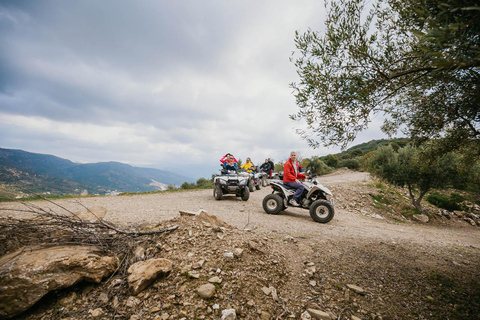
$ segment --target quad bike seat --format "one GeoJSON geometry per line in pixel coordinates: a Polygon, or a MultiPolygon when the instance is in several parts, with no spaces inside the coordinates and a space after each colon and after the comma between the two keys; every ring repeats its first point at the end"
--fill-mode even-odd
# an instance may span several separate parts
{"type": "Polygon", "coordinates": [[[297,190],[295,188],[285,184],[282,182],[280,183],[284,186],[283,187],[289,190],[297,190]]]}

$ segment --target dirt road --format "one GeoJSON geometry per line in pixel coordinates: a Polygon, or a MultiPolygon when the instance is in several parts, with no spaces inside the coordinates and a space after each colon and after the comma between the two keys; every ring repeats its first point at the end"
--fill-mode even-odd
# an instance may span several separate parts
{"type": "MultiPolygon", "coordinates": [[[[372,189],[369,185],[371,181],[369,173],[350,171],[342,171],[330,175],[322,176],[319,181],[331,190],[335,198],[335,217],[329,224],[314,223],[306,209],[290,208],[285,212],[275,216],[267,215],[262,208],[262,199],[271,191],[271,187],[263,188],[252,193],[248,201],[244,201],[232,195],[226,195],[220,202],[213,199],[212,190],[191,191],[145,195],[101,197],[56,200],[56,203],[74,212],[82,210],[84,206],[88,208],[99,206],[108,209],[105,219],[122,226],[128,226],[142,224],[152,224],[178,216],[180,210],[192,211],[205,210],[239,229],[250,229],[261,234],[269,234],[274,233],[280,236],[289,236],[306,238],[315,237],[338,239],[348,239],[356,241],[367,240],[381,242],[405,242],[428,246],[433,245],[460,246],[480,248],[480,228],[473,227],[463,222],[455,226],[434,226],[427,224],[393,222],[386,219],[372,218],[358,213],[359,210],[368,211],[369,207],[363,207],[372,189]],[[355,201],[361,207],[354,210],[348,205],[355,201]]],[[[61,213],[60,208],[47,203],[37,202],[37,205],[46,206],[61,213]]],[[[19,204],[3,203],[0,208],[19,208],[19,204]]]]}

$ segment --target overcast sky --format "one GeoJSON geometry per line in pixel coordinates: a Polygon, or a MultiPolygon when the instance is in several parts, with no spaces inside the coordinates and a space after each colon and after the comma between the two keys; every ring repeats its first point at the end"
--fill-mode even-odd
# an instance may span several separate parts
{"type": "MultiPolygon", "coordinates": [[[[229,151],[242,160],[249,156],[257,164],[270,157],[277,161],[286,159],[292,149],[306,157],[340,152],[339,148],[312,149],[294,132],[304,124],[291,121],[288,116],[298,110],[289,84],[298,81],[295,66],[289,59],[295,50],[294,31],[321,30],[325,19],[323,1],[304,0],[290,1],[223,1],[219,0],[187,1],[126,1],[120,0],[38,1],[2,0],[0,7],[0,147],[54,155],[77,162],[118,161],[132,165],[173,171],[196,178],[218,172],[219,158],[229,151]]],[[[369,130],[361,134],[352,145],[384,137],[375,120],[369,130]]]]}

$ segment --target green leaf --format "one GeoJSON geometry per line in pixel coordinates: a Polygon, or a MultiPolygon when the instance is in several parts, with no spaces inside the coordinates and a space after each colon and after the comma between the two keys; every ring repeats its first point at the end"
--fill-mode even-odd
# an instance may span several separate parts
{"type": "Polygon", "coordinates": [[[470,7],[466,7],[460,9],[462,10],[465,11],[474,11],[472,10],[480,11],[480,7],[478,6],[474,6],[470,7]]]}

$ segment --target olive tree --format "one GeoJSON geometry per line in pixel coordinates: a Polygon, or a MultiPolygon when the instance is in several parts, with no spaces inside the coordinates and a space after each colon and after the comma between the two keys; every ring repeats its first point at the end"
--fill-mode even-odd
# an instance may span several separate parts
{"type": "Polygon", "coordinates": [[[326,165],[332,168],[337,168],[339,165],[339,160],[337,156],[335,155],[330,154],[326,156],[320,158],[326,165]]]}
{"type": "Polygon", "coordinates": [[[328,173],[332,171],[332,169],[328,166],[317,156],[314,156],[309,159],[307,166],[306,164],[306,169],[310,171],[311,174],[319,175],[323,175],[328,173]]]}
{"type": "Polygon", "coordinates": [[[398,186],[407,188],[413,205],[417,210],[422,211],[421,202],[427,192],[433,189],[442,189],[452,185],[458,174],[457,156],[452,152],[439,156],[432,156],[435,149],[429,145],[425,145],[417,148],[409,145],[395,152],[391,145],[381,147],[370,156],[368,160],[368,168],[374,175],[391,183],[398,186]]]}
{"type": "Polygon", "coordinates": [[[295,63],[300,81],[291,83],[299,110],[291,119],[306,121],[307,129],[297,131],[313,148],[322,145],[340,145],[344,147],[355,139],[357,133],[367,128],[372,116],[384,115],[386,119],[381,129],[391,136],[399,131],[419,140],[443,137],[449,139],[448,145],[450,150],[465,145],[475,149],[478,159],[480,147],[480,9],[478,0],[337,0],[326,3],[327,15],[324,32],[309,30],[304,33],[296,33],[295,41],[297,49],[295,63]]]}

